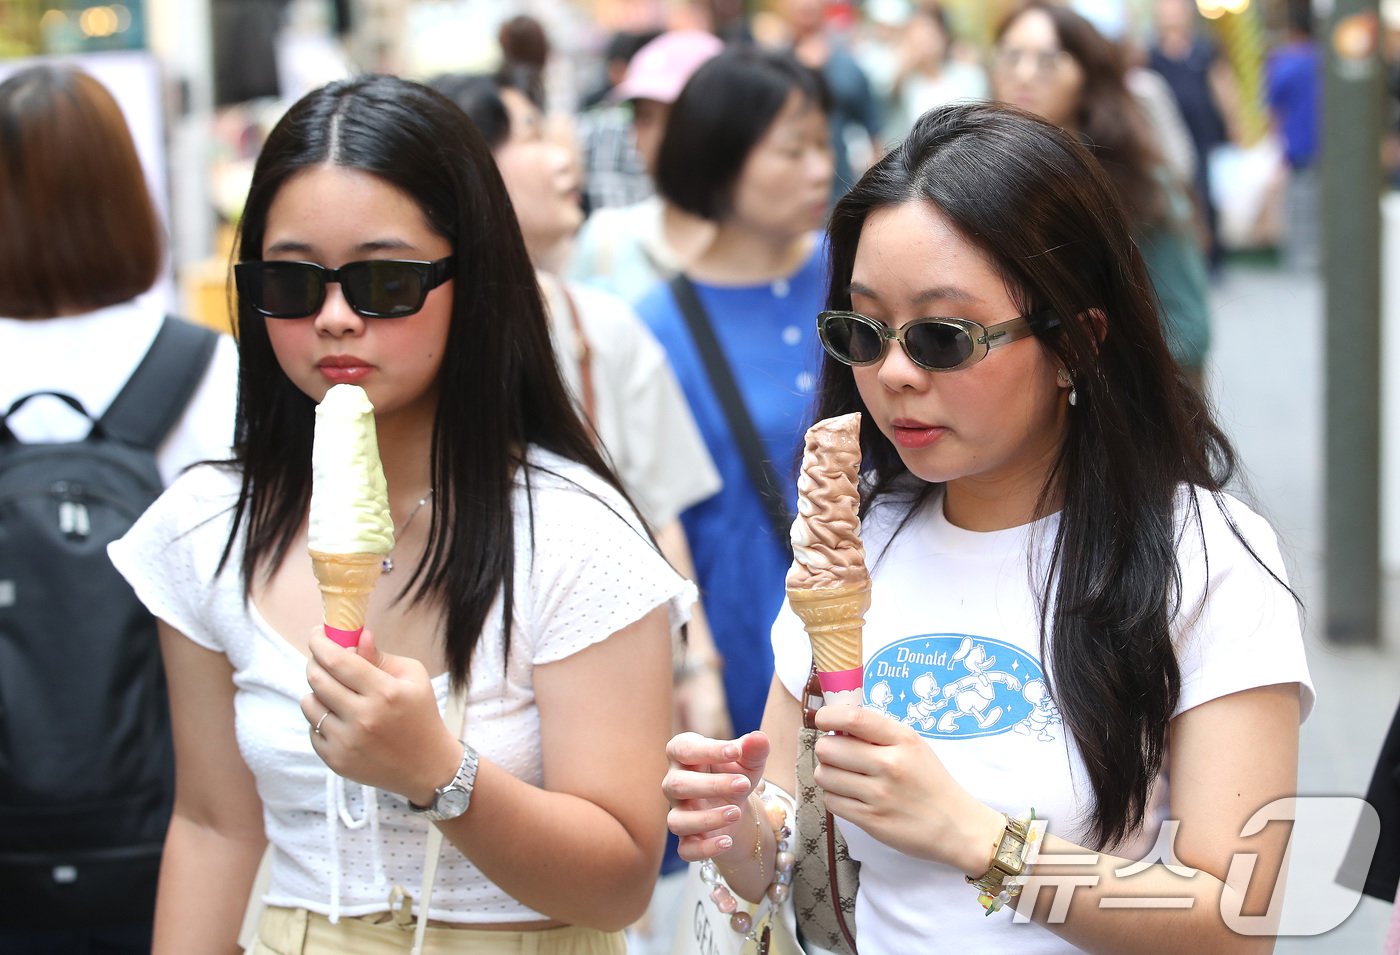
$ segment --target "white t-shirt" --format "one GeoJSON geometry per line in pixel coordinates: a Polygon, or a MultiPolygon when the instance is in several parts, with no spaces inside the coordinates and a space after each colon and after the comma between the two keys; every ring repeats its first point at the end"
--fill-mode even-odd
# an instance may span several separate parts
{"type": "MultiPolygon", "coordinates": [[[[682,511],[718,492],[721,480],[662,346],[629,305],[610,293],[571,282],[567,285],[589,348],[595,408],[595,429],[624,486],[651,525],[657,529],[675,520],[682,511]]],[[[582,409],[581,349],[559,278],[544,273],[538,273],[551,319],[551,333],[562,377],[582,409]]]]}
{"type": "MultiPolygon", "coordinates": [[[[255,776],[272,856],[267,904],[304,908],[333,917],[386,911],[394,885],[417,897],[429,823],[409,810],[403,797],[345,781],[331,772],[313,751],[298,701],[307,691],[305,657],[266,622],[245,597],[239,571],[243,542],[238,541],[222,574],[214,573],[227,538],[239,479],[233,470],[205,466],[186,473],[151,507],[126,536],[108,547],[114,562],[152,612],[201,646],[226,655],[234,671],[236,732],[241,753],[255,776]]],[[[500,597],[488,616],[472,662],[467,701],[467,738],[480,754],[531,785],[543,785],[540,724],[532,683],[533,667],[565,658],[607,638],[662,604],[668,605],[673,629],[685,621],[694,600],[694,587],[674,572],[645,537],[620,496],[580,464],[531,448],[533,527],[523,485],[518,481],[514,498],[516,561],[514,624],[508,666],[503,653],[500,597]]],[[[530,921],[543,918],[493,884],[454,847],[444,843],[429,917],[452,922],[530,921]]],[[[441,673],[433,681],[441,711],[446,711],[449,678],[441,673]]]]}
{"type": "Polygon", "coordinates": [[[657,195],[631,205],[598,208],[591,213],[576,236],[566,272],[568,278],[611,292],[631,303],[638,302],[658,284],[680,271],[681,262],[664,237],[664,204],[657,195]]]}
{"type": "MultiPolygon", "coordinates": [[[[162,324],[162,314],[135,301],[81,315],[40,320],[0,318],[0,411],[7,410],[17,398],[36,391],[60,391],[74,396],[94,418],[103,415],[151,346],[162,324]]],[[[156,460],[163,481],[169,485],[183,468],[197,461],[228,458],[234,429],[238,360],[234,340],[221,334],[211,364],[183,414],[157,451],[156,460]]],[[[28,442],[77,441],[89,433],[90,422],[56,399],[35,399],[26,404],[9,422],[18,439],[28,442]]]]}
{"type": "MultiPolygon", "coordinates": [[[[866,703],[910,725],[921,735],[958,782],[984,803],[1015,816],[1033,808],[1055,834],[1083,845],[1082,814],[1092,790],[1080,756],[1047,692],[1027,554],[1034,547],[1041,580],[1058,525],[1058,515],[1013,529],[979,534],[946,521],[940,501],[931,502],[890,541],[906,507],[892,501],[873,508],[862,530],[872,574],[872,602],[864,630],[866,703]]],[[[1204,535],[1189,523],[1179,548],[1183,606],[1172,627],[1182,680],[1176,713],[1245,688],[1298,682],[1304,718],[1314,701],[1294,599],[1239,545],[1209,494],[1198,492],[1204,535]]],[[[1075,952],[1076,948],[1035,923],[1013,924],[1011,909],[987,918],[961,871],[901,854],[843,820],[838,822],[853,857],[862,863],[856,907],[857,938],[863,952],[921,951],[932,938],[949,951],[1014,951],[1021,955],[1075,952]]],[[[811,664],[810,646],[799,619],[785,606],[772,628],[777,673],[786,688],[800,698],[811,664]]],[[[1262,518],[1228,495],[1229,513],[1260,558],[1281,578],[1285,572],[1274,534],[1262,518]]],[[[1154,784],[1143,832],[1114,853],[1135,860],[1148,856],[1170,807],[1170,768],[1154,784]]]]}

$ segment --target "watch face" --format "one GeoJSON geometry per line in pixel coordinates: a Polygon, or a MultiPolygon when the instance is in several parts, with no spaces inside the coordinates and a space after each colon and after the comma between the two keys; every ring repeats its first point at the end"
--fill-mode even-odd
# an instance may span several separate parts
{"type": "Polygon", "coordinates": [[[444,819],[451,819],[462,815],[468,807],[470,799],[470,794],[460,789],[453,788],[441,792],[436,800],[435,811],[444,819]]]}
{"type": "Polygon", "coordinates": [[[998,861],[1007,869],[1013,872],[1019,872],[1022,864],[1020,855],[1019,846],[1011,845],[1003,845],[998,854],[998,861]]]}

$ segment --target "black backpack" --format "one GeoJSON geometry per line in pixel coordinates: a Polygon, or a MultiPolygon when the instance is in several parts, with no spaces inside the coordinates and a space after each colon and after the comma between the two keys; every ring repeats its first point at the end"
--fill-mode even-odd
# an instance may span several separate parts
{"type": "Polygon", "coordinates": [[[159,860],[173,797],[173,760],[169,712],[155,622],[107,557],[106,544],[122,536],[163,489],[154,452],[186,408],[212,357],[218,336],[209,330],[167,317],[147,355],[84,441],[21,444],[9,428],[7,419],[30,400],[61,400],[91,419],[77,399],[53,391],[22,396],[0,418],[0,928],[83,927],[148,920],[153,912],[159,860]]]}

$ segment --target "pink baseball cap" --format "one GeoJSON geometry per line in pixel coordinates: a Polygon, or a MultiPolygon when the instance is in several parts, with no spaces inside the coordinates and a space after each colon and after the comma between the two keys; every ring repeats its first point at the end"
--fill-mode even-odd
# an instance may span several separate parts
{"type": "Polygon", "coordinates": [[[723,42],[713,34],[696,30],[678,30],[665,33],[646,44],[632,57],[622,80],[610,95],[617,102],[635,99],[648,99],[670,104],[674,102],[693,73],[704,63],[723,50],[723,42]]]}

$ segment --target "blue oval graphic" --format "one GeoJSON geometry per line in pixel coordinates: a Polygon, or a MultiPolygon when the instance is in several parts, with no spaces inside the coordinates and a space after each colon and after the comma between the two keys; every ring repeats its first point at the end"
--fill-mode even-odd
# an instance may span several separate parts
{"type": "Polygon", "coordinates": [[[866,704],[914,728],[923,737],[942,739],[971,739],[1013,731],[1044,741],[1059,739],[1060,716],[1050,698],[1041,664],[1019,648],[1000,640],[958,633],[917,635],[888,645],[875,654],[866,665],[863,676],[866,704]]]}

